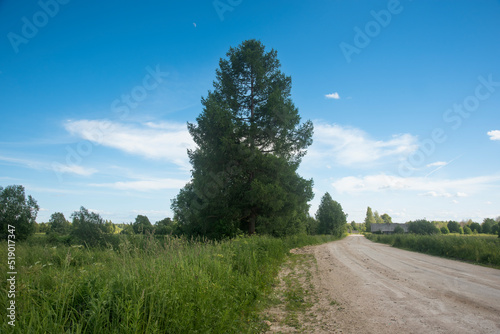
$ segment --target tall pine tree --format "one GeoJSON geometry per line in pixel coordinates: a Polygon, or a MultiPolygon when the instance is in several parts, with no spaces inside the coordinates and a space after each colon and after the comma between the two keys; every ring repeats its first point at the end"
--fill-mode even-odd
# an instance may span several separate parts
{"type": "Polygon", "coordinates": [[[312,180],[305,180],[296,173],[308,146],[312,144],[313,125],[310,121],[300,124],[301,119],[291,99],[291,78],[281,73],[276,50],[267,51],[260,41],[249,39],[236,48],[230,48],[226,59],[220,59],[213,91],[209,91],[207,98],[202,98],[203,110],[195,124],[188,123],[188,129],[198,148],[188,151],[192,169],[192,179],[172,202],[172,208],[177,219],[186,233],[217,238],[234,235],[240,231],[247,231],[250,235],[256,232],[277,235],[293,234],[303,230],[308,208],[307,202],[312,199],[312,180]]]}

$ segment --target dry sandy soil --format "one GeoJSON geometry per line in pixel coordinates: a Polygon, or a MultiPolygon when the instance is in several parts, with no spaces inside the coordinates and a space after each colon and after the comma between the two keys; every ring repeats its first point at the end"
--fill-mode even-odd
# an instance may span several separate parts
{"type": "Polygon", "coordinates": [[[322,245],[295,250],[296,253],[313,254],[317,265],[310,265],[310,284],[314,285],[313,305],[309,310],[309,314],[301,317],[302,326],[298,329],[285,326],[279,323],[279,312],[287,313],[283,310],[274,309],[274,320],[268,333],[289,333],[296,332],[319,333],[451,333],[500,333],[500,270],[460,262],[397,249],[383,244],[374,243],[361,236],[352,235],[342,240],[322,245]]]}

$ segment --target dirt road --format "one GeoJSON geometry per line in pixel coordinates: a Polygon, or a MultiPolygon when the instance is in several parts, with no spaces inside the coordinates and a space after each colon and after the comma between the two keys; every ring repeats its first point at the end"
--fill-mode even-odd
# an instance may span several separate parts
{"type": "Polygon", "coordinates": [[[321,326],[317,326],[314,332],[323,333],[453,333],[500,333],[500,270],[489,268],[397,249],[383,244],[374,243],[361,236],[349,236],[343,240],[319,246],[304,248],[301,252],[314,254],[318,267],[314,270],[313,281],[319,295],[318,302],[315,307],[321,326]]]}

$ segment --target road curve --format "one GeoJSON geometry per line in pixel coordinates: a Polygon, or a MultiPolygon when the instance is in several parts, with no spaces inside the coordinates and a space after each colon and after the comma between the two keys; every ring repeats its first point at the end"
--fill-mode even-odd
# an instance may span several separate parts
{"type": "Polygon", "coordinates": [[[311,248],[306,252],[315,254],[318,265],[316,284],[324,300],[333,300],[340,306],[322,317],[335,323],[335,332],[356,333],[500,333],[500,270],[470,264],[403,250],[372,242],[361,236],[353,235],[339,241],[311,248]]]}

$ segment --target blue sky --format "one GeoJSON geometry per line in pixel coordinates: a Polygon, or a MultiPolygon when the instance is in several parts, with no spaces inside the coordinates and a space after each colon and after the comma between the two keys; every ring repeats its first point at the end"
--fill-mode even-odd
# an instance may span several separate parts
{"type": "Polygon", "coordinates": [[[191,176],[186,150],[193,147],[185,122],[194,122],[202,107],[200,100],[211,89],[219,59],[245,39],[259,38],[267,48],[277,50],[283,72],[292,77],[292,98],[304,120],[311,119],[315,126],[314,141],[298,172],[304,177],[314,179],[315,198],[311,203],[311,214],[315,212],[322,195],[327,191],[342,205],[350,220],[363,221],[367,205],[381,213],[388,213],[396,223],[425,217],[430,220],[471,219],[481,222],[483,218],[500,216],[500,1],[330,1],[256,1],[234,0],[206,1],[93,1],[43,0],[28,3],[9,0],[0,2],[0,92],[0,185],[22,184],[41,206],[37,222],[47,221],[53,212],[63,212],[67,218],[82,205],[117,223],[132,222],[138,214],[145,214],[153,222],[172,215],[170,201],[191,176]]]}

